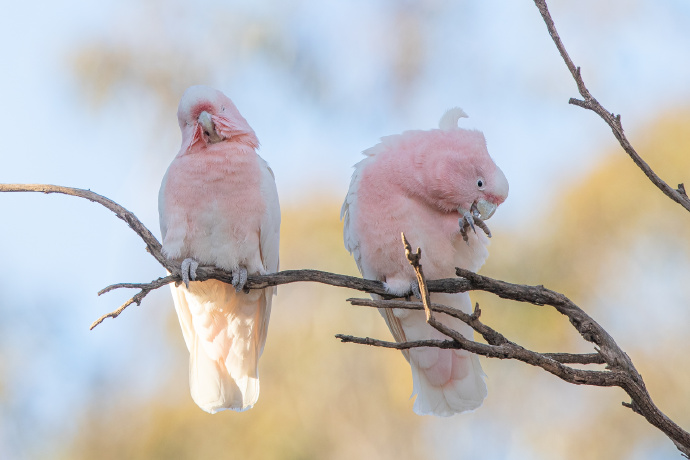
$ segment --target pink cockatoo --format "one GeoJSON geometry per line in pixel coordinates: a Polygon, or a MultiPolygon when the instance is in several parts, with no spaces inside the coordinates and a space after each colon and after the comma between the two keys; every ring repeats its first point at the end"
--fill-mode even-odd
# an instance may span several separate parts
{"type": "Polygon", "coordinates": [[[205,86],[192,86],[182,95],[177,114],[183,140],[181,149],[170,165],[162,182],[159,197],[159,211],[164,254],[170,259],[181,262],[184,285],[172,286],[173,298],[185,341],[190,353],[190,388],[193,400],[204,410],[212,414],[225,409],[241,411],[251,408],[257,401],[259,393],[258,361],[265,344],[274,288],[244,291],[247,275],[272,273],[278,271],[280,211],[274,176],[266,162],[256,153],[259,143],[254,132],[229,98],[219,91],[205,86]],[[232,286],[216,280],[194,281],[198,264],[215,266],[233,272],[232,286]]]}
{"type": "MultiPolygon", "coordinates": [[[[402,231],[413,246],[422,248],[424,274],[428,279],[455,278],[455,266],[475,271],[481,267],[488,255],[488,239],[481,233],[460,231],[474,225],[474,218],[488,219],[508,195],[508,181],[489,155],[483,134],[478,131],[458,128],[458,119],[467,115],[460,109],[455,108],[446,112],[440,120],[440,129],[426,131],[416,130],[382,138],[381,143],[365,151],[366,158],[355,165],[350,187],[342,208],[345,246],[353,256],[364,278],[382,281],[387,291],[396,296],[406,296],[418,290],[415,274],[405,255],[400,236],[402,231]]],[[[431,348],[414,348],[402,352],[411,365],[413,381],[414,410],[417,414],[447,416],[478,408],[488,394],[478,357],[463,350],[431,348]]],[[[382,315],[397,342],[448,338],[427,324],[424,311],[380,309],[382,315]]],[[[471,303],[468,293],[451,294],[433,293],[430,300],[471,313],[471,303]]],[[[461,321],[443,314],[437,314],[439,320],[471,339],[473,330],[461,321]]]]}

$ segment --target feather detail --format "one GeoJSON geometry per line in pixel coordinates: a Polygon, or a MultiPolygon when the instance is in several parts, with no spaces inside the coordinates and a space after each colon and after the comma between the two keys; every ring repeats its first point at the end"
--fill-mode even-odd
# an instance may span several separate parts
{"type": "MultiPolygon", "coordinates": [[[[477,356],[463,350],[431,348],[418,348],[410,350],[409,357],[413,378],[413,394],[416,398],[413,408],[416,414],[425,415],[447,416],[478,409],[487,395],[487,389],[484,379],[485,375],[481,367],[477,356]]],[[[427,324],[424,317],[424,312],[408,310],[399,315],[401,326],[405,333],[407,340],[420,340],[429,339],[448,340],[445,336],[427,324]]],[[[468,312],[470,300],[466,293],[459,294],[432,294],[432,301],[454,307],[468,312]]],[[[437,319],[469,338],[473,338],[472,329],[461,321],[446,315],[437,314],[437,319]]]]}
{"type": "Polygon", "coordinates": [[[456,107],[448,110],[444,113],[439,122],[439,129],[448,131],[458,129],[458,122],[460,118],[468,118],[468,116],[460,107],[456,107]]]}
{"type": "Polygon", "coordinates": [[[224,409],[242,411],[251,408],[257,401],[259,393],[258,361],[266,341],[268,318],[270,314],[272,297],[264,291],[255,291],[236,293],[232,286],[216,280],[202,282],[191,282],[189,289],[182,286],[172,286],[176,309],[186,343],[190,352],[190,388],[193,399],[204,410],[212,414],[224,409]]]}

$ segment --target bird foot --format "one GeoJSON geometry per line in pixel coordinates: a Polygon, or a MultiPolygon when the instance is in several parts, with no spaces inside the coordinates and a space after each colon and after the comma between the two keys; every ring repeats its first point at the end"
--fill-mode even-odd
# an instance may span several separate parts
{"type": "Polygon", "coordinates": [[[490,239],[492,235],[488,227],[481,218],[481,215],[477,207],[477,203],[476,202],[471,205],[470,211],[465,211],[459,220],[460,232],[465,242],[469,245],[469,241],[468,230],[471,228],[476,235],[476,227],[478,227],[484,231],[490,239]]]}
{"type": "Polygon", "coordinates": [[[419,285],[416,281],[415,281],[411,283],[410,288],[411,293],[419,300],[423,299],[422,298],[419,285]]]}
{"type": "Polygon", "coordinates": [[[409,284],[409,289],[405,292],[406,293],[400,297],[405,297],[405,300],[410,301],[413,295],[417,300],[422,300],[421,292],[419,286],[419,284],[415,281],[414,281],[409,284]]]}
{"type": "Polygon", "coordinates": [[[188,289],[190,280],[195,281],[197,276],[196,271],[199,265],[199,263],[193,259],[187,258],[182,261],[181,266],[181,274],[182,280],[188,289]]]}
{"type": "Polygon", "coordinates": [[[246,267],[240,267],[236,270],[233,270],[232,275],[232,284],[235,288],[237,293],[243,290],[247,280],[248,273],[246,267]]]}

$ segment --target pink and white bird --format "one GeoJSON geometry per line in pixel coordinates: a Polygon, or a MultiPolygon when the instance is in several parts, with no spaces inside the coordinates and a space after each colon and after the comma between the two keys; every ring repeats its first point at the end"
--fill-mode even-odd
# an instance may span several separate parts
{"type": "Polygon", "coordinates": [[[274,288],[244,292],[247,275],[272,273],[278,271],[280,211],[274,176],[266,162],[256,153],[259,143],[254,132],[229,98],[219,91],[205,86],[192,86],[186,90],[179,104],[177,116],[182,135],[182,146],[163,179],[159,195],[159,211],[164,255],[170,259],[181,262],[184,285],[171,285],[174,303],[185,341],[190,353],[190,388],[193,400],[204,410],[212,414],[225,409],[241,411],[251,408],[257,401],[259,394],[258,360],[265,345],[274,288]],[[216,280],[195,281],[198,264],[215,266],[233,272],[232,286],[216,280]]]}
{"type": "MultiPolygon", "coordinates": [[[[507,197],[509,188],[506,178],[490,157],[483,134],[478,131],[458,128],[458,119],[467,116],[461,109],[455,108],[446,112],[440,120],[439,129],[407,131],[401,134],[384,137],[379,144],[365,151],[366,158],[356,164],[349,190],[342,208],[345,246],[353,256],[364,278],[382,281],[387,291],[396,296],[406,296],[418,289],[414,271],[406,258],[400,236],[403,231],[411,244],[422,249],[424,273],[428,279],[455,278],[455,266],[477,271],[488,256],[488,239],[481,233],[467,232],[467,243],[459,231],[476,216],[486,220],[507,197]]],[[[478,408],[488,394],[478,357],[463,350],[431,348],[414,348],[402,352],[411,365],[413,381],[414,410],[417,414],[447,416],[478,408]]],[[[427,339],[448,339],[426,323],[424,311],[380,309],[382,315],[397,342],[427,339]]],[[[431,300],[471,313],[471,303],[468,293],[451,294],[431,293],[431,300]]],[[[471,339],[473,330],[461,321],[439,313],[437,319],[471,339]]]]}

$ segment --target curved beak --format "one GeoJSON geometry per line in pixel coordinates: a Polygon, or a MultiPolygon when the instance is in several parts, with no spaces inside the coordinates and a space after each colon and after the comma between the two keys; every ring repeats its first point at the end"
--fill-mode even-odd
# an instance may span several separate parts
{"type": "Polygon", "coordinates": [[[477,200],[476,206],[480,214],[480,218],[483,220],[489,219],[494,213],[498,206],[496,203],[491,202],[484,199],[477,200]]]}
{"type": "Polygon", "coordinates": [[[484,199],[479,199],[472,205],[469,211],[461,206],[457,208],[458,211],[461,215],[470,214],[474,217],[478,217],[484,220],[489,219],[494,213],[498,206],[498,204],[489,201],[484,199]]]}
{"type": "Polygon", "coordinates": [[[473,207],[480,213],[479,217],[483,220],[489,219],[495,212],[499,204],[503,203],[508,196],[509,188],[508,182],[504,174],[500,168],[496,167],[492,181],[493,187],[491,195],[492,201],[482,198],[477,200],[473,207]]]}
{"type": "Polygon", "coordinates": [[[199,125],[201,126],[204,133],[208,139],[209,143],[214,144],[223,140],[224,139],[216,130],[215,125],[210,114],[206,111],[202,111],[199,115],[198,120],[199,125]]]}

